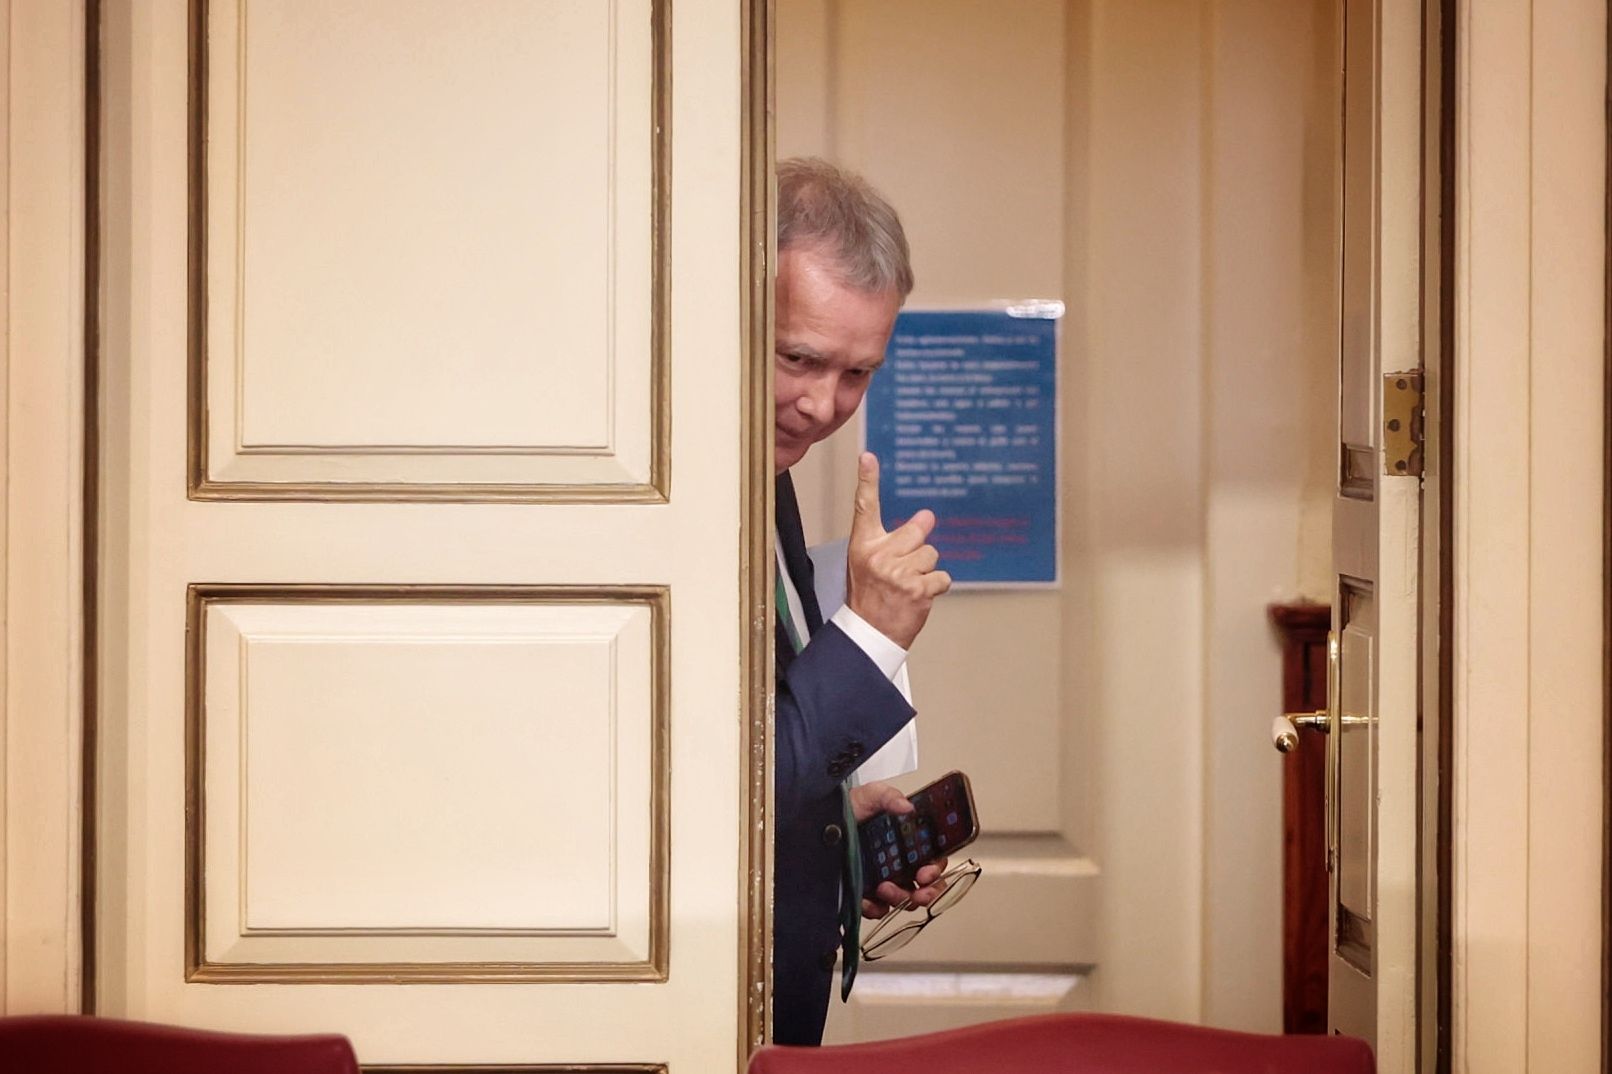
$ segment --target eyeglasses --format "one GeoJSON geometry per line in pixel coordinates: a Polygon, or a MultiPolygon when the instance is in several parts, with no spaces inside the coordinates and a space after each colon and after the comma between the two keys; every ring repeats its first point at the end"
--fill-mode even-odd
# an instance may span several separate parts
{"type": "Polygon", "coordinates": [[[943,912],[961,901],[981,875],[982,867],[971,858],[948,870],[936,883],[946,883],[946,888],[934,902],[924,906],[915,905],[910,898],[895,907],[871,929],[861,942],[862,960],[872,962],[888,956],[905,947],[931,922],[943,912]],[[923,911],[923,917],[917,916],[917,911],[923,911]]]}

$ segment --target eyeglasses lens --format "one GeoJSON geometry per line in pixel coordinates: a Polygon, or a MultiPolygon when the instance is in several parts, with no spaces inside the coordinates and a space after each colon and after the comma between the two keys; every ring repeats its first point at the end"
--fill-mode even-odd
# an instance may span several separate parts
{"type": "Polygon", "coordinates": [[[980,876],[981,869],[970,860],[946,875],[947,889],[928,907],[907,905],[896,908],[873,928],[862,947],[863,957],[870,961],[888,956],[908,945],[925,926],[964,897],[980,876]]]}

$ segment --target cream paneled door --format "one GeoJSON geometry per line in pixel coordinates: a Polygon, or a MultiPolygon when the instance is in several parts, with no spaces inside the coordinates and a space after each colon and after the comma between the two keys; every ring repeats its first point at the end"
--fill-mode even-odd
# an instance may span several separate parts
{"type": "Polygon", "coordinates": [[[105,2],[100,33],[102,346],[99,778],[94,984],[100,1013],[230,1029],[346,1032],[366,1064],[711,1071],[734,1068],[744,1033],[740,979],[746,900],[741,511],[745,470],[744,287],[744,5],[707,0],[118,0],[105,2]]]}
{"type": "Polygon", "coordinates": [[[1334,502],[1334,596],[1329,755],[1329,862],[1331,869],[1329,1020],[1335,1030],[1373,1040],[1383,1072],[1415,1070],[1416,875],[1420,474],[1419,450],[1404,450],[1420,423],[1419,413],[1398,413],[1419,392],[1422,337],[1422,29],[1420,5],[1382,0],[1347,0],[1344,6],[1343,252],[1338,485],[1334,502]]]}

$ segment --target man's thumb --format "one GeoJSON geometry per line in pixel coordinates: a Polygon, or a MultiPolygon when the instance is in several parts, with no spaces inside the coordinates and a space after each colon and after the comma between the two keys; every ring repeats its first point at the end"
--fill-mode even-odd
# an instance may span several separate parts
{"type": "Polygon", "coordinates": [[[877,457],[870,452],[862,452],[858,462],[858,476],[852,524],[852,537],[878,536],[883,533],[879,494],[879,465],[877,457]]]}

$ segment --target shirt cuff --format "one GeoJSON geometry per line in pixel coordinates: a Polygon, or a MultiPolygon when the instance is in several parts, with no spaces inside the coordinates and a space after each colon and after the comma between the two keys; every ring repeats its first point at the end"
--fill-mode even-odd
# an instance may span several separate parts
{"type": "Polygon", "coordinates": [[[844,605],[839,608],[831,618],[831,622],[840,628],[875,664],[888,679],[893,679],[907,659],[907,651],[864,620],[848,606],[844,605]]]}

